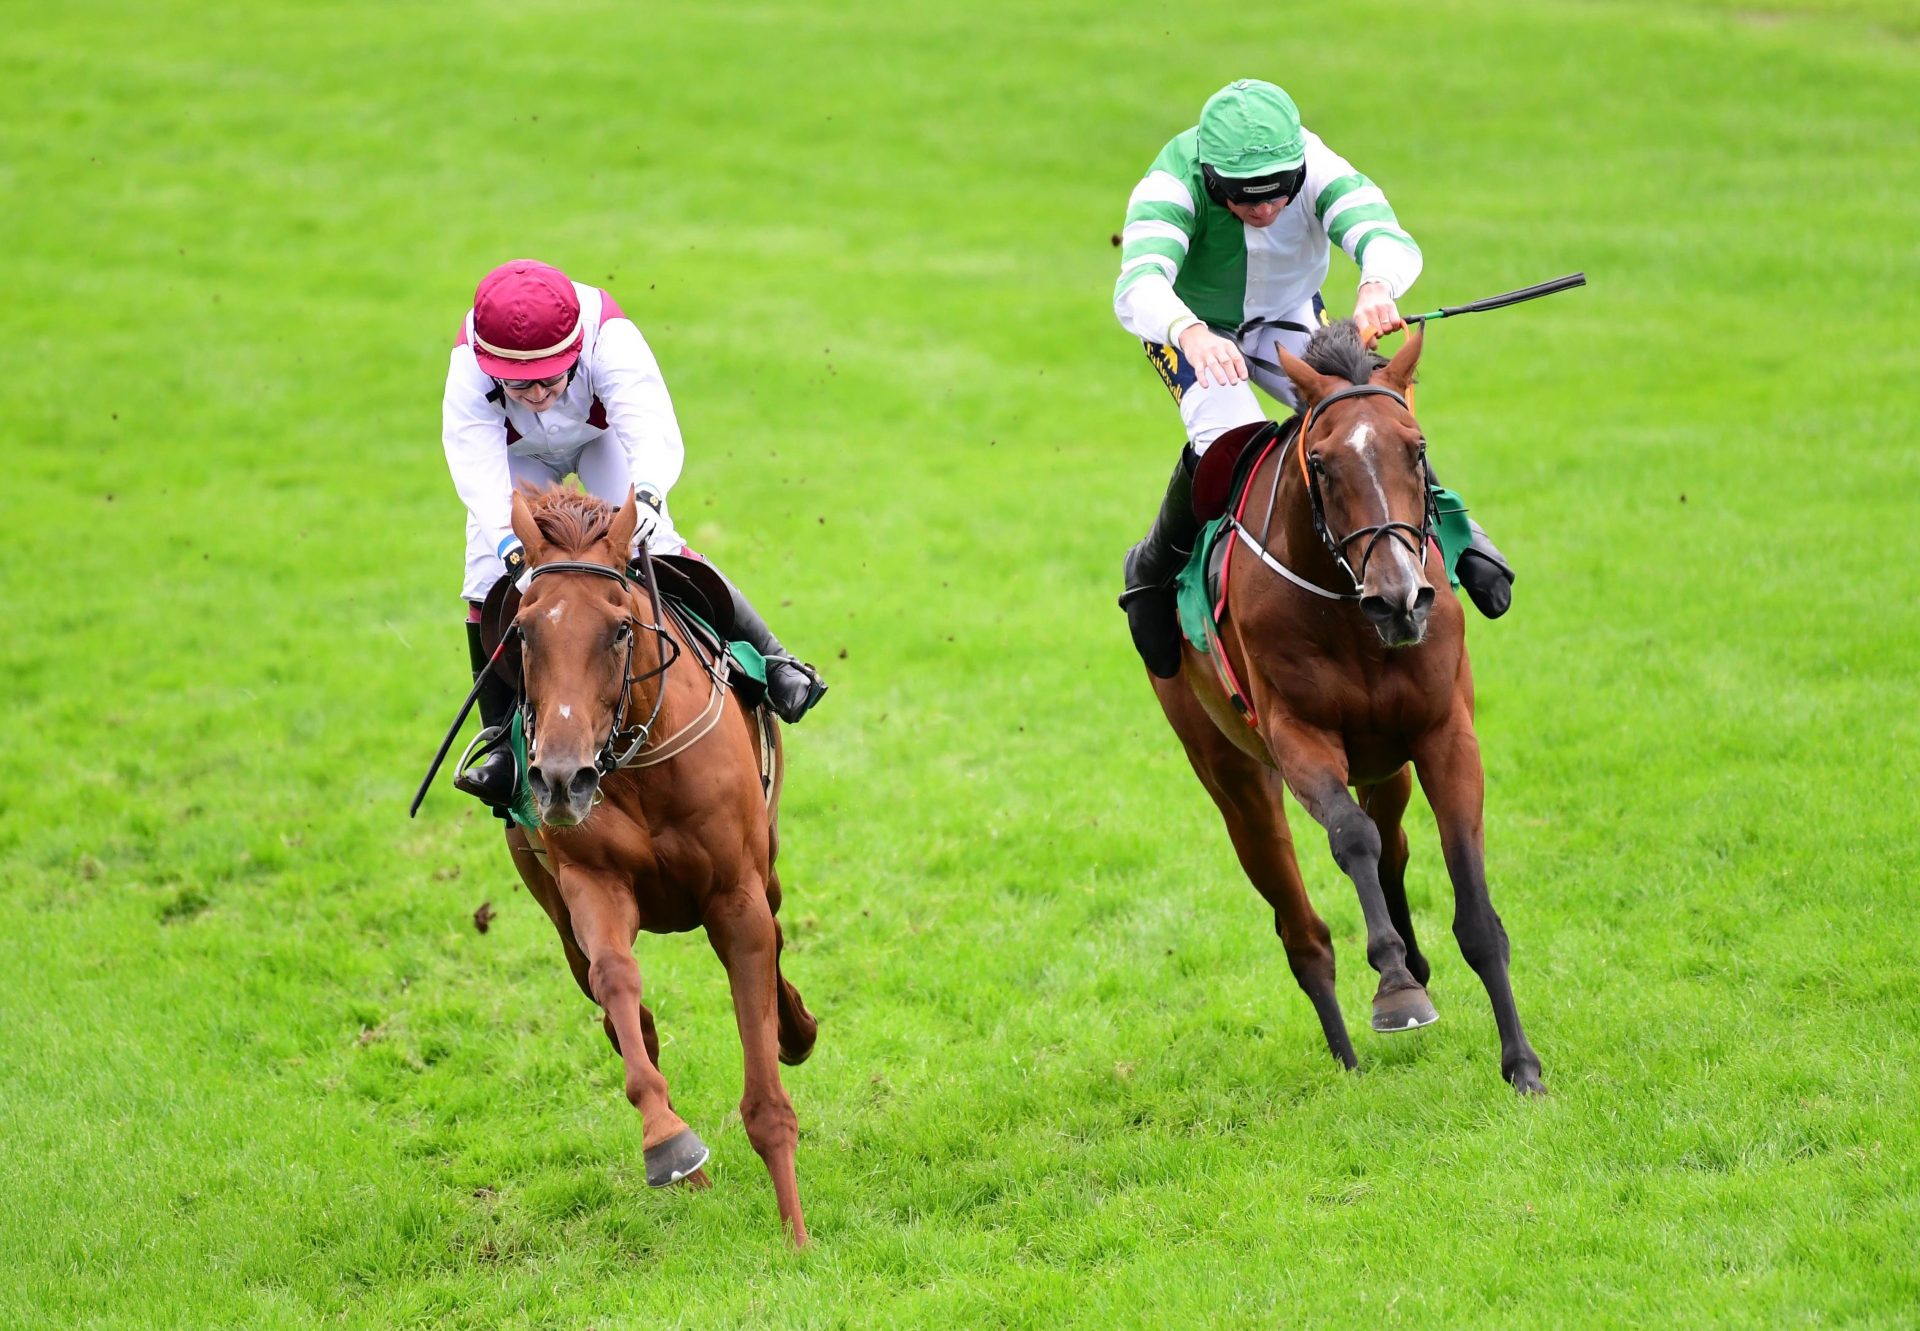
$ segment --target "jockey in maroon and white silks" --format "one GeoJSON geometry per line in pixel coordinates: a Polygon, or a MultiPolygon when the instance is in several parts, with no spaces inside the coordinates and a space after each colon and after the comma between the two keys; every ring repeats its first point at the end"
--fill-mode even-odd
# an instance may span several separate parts
{"type": "MultiPolygon", "coordinates": [[[[480,282],[451,354],[443,400],[443,445],[455,488],[467,510],[463,597],[469,604],[467,642],[476,679],[486,662],[479,634],[480,604],[501,578],[523,576],[526,557],[510,525],[513,489],[520,481],[552,485],[575,473],[589,493],[619,506],[632,488],[638,518],[633,547],[646,544],[655,555],[683,552],[665,498],[683,470],[684,444],[658,364],[639,330],[606,291],[572,281],[556,268],[533,260],[514,260],[493,270],[480,282]]],[[[730,583],[735,636],[754,645],[766,663],[766,697],[776,713],[789,723],[798,720],[826,691],[816,671],[788,654],[744,596],[730,583]]],[[[480,760],[456,775],[455,785],[500,809],[512,802],[519,775],[504,735],[518,697],[490,673],[477,696],[487,742],[480,760]]]]}
{"type": "MultiPolygon", "coordinates": [[[[443,404],[443,445],[455,487],[468,511],[463,598],[478,602],[507,570],[502,558],[519,545],[511,529],[511,493],[518,482],[554,483],[575,472],[588,491],[617,505],[624,501],[628,486],[658,501],[655,520],[642,534],[656,553],[675,553],[685,546],[674,530],[664,501],[683,470],[684,447],[670,397],[654,356],[640,331],[605,290],[567,281],[578,304],[577,328],[566,329],[562,347],[578,339],[578,354],[562,387],[538,410],[507,390],[479,363],[473,310],[466,315],[450,359],[443,404]]],[[[509,382],[544,377],[524,372],[525,362],[512,362],[509,382]]],[[[510,367],[504,358],[488,356],[496,370],[510,367]]],[[[555,269],[551,278],[566,281],[555,269]]]]}

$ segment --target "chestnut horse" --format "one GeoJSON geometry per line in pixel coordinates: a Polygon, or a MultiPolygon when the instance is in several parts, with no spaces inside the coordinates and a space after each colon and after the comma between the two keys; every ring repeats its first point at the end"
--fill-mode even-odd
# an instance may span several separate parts
{"type": "Polygon", "coordinates": [[[1483,782],[1462,613],[1431,535],[1425,441],[1407,402],[1422,339],[1413,333],[1390,363],[1363,346],[1350,320],[1317,331],[1302,360],[1282,350],[1281,361],[1307,412],[1298,429],[1256,463],[1231,528],[1226,610],[1217,643],[1249,709],[1237,708],[1209,658],[1187,645],[1179,677],[1152,681],[1164,711],[1223,817],[1245,873],[1270,905],[1293,974],[1316,1008],[1330,1052],[1350,1069],[1357,1061],[1338,1005],[1330,931],[1310,904],[1297,866],[1283,802],[1287,788],[1328,832],[1333,858],[1354,883],[1365,920],[1368,959],[1381,977],[1371,1010],[1375,1031],[1403,1031],[1437,1019],[1425,988],[1430,968],[1415,939],[1404,888],[1409,846],[1402,824],[1415,770],[1434,812],[1455,899],[1453,930],[1463,954],[1489,993],[1500,1037],[1502,1074],[1522,1093],[1541,1093],[1540,1061],[1524,1035],[1510,985],[1508,938],[1490,900],[1483,862],[1483,782]]]}
{"type": "Polygon", "coordinates": [[[780,760],[777,729],[761,726],[710,670],[710,660],[679,632],[626,562],[637,519],[632,492],[619,510],[591,496],[556,488],[514,494],[512,527],[524,546],[532,575],[514,621],[520,636],[530,791],[542,825],[536,839],[514,826],[506,834],[522,878],[554,923],[576,982],[603,1010],[603,1028],[624,1063],[626,1096],[641,1113],[648,1183],[705,1185],[706,1147],[670,1104],[654,1022],[643,1001],[633,944],[639,930],[682,933],[703,926],[729,977],[746,1072],[740,1111],[749,1140],[770,1171],[780,1214],[796,1246],[808,1241],[795,1179],[796,1117],[775,1062],[800,1063],[812,1050],[817,1024],[780,972],[779,881],[774,868],[780,760]],[[763,787],[762,756],[772,779],[763,787]]]}

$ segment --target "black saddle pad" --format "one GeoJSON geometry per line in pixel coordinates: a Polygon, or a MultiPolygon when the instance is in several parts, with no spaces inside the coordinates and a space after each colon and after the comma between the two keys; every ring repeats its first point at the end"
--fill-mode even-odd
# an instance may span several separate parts
{"type": "MultiPolygon", "coordinates": [[[[663,555],[653,557],[655,579],[663,599],[688,611],[715,634],[717,647],[732,638],[735,626],[732,594],[726,581],[712,565],[693,555],[663,555]]],[[[482,649],[491,655],[512,626],[522,598],[512,579],[502,576],[490,590],[482,604],[480,625],[482,649]]],[[[514,689],[520,689],[520,643],[512,642],[495,665],[495,673],[514,689]]]]}
{"type": "Polygon", "coordinates": [[[654,556],[655,579],[663,597],[691,612],[712,629],[723,643],[734,637],[735,623],[731,590],[724,577],[710,564],[697,556],[683,554],[654,556]]]}

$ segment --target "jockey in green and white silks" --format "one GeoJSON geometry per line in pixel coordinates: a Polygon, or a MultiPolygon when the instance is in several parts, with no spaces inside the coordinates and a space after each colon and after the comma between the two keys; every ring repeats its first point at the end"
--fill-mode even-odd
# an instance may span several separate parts
{"type": "MultiPolygon", "coordinates": [[[[1181,366],[1196,361],[1197,381],[1177,395],[1195,454],[1202,454],[1222,430],[1266,419],[1250,388],[1244,351],[1272,363],[1275,342],[1300,355],[1320,319],[1319,294],[1328,272],[1331,245],[1339,245],[1361,268],[1356,317],[1381,332],[1401,325],[1394,303],[1421,273],[1421,250],[1397,220],[1383,192],[1301,124],[1291,99],[1274,85],[1245,79],[1211,97],[1198,124],[1165,145],[1129,199],[1114,307],[1122,325],[1153,349],[1170,349],[1181,366]]],[[[1261,389],[1291,406],[1294,391],[1284,375],[1255,365],[1252,372],[1261,389]]]]}
{"type": "MultiPolygon", "coordinates": [[[[1422,253],[1379,187],[1302,126],[1296,106],[1281,88],[1258,80],[1240,80],[1219,91],[1204,105],[1199,123],[1165,145],[1129,199],[1113,306],[1122,325],[1142,340],[1149,359],[1179,406],[1188,441],[1153,529],[1128,555],[1123,598],[1137,648],[1154,674],[1170,678],[1178,669],[1179,651],[1171,582],[1188,555],[1198,525],[1191,511],[1191,477],[1198,458],[1224,437],[1235,449],[1268,420],[1251,385],[1292,407],[1294,388],[1277,367],[1276,345],[1299,356],[1324,318],[1321,291],[1335,244],[1360,267],[1353,317],[1367,341],[1405,325],[1395,304],[1421,272],[1422,253]]],[[[1505,611],[1512,574],[1487,542],[1485,576],[1463,582],[1482,611],[1494,617],[1505,611]]]]}

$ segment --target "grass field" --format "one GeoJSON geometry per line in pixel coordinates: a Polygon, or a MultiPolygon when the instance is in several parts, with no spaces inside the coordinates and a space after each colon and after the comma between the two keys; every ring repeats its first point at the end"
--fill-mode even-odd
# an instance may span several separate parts
{"type": "MultiPolygon", "coordinates": [[[[1298,4],[1264,11],[1086,3],[921,8],[857,0],[835,5],[64,5],[10,14],[0,54],[0,349],[14,402],[0,503],[0,1327],[567,1326],[1914,1325],[1920,1318],[1920,987],[1913,960],[1920,357],[1907,315],[1920,275],[1920,22],[1906,3],[1298,4]],[[1250,73],[1286,84],[1312,127],[1384,185],[1427,256],[1410,308],[1461,301],[1584,267],[1589,290],[1435,329],[1419,401],[1436,460],[1521,567],[1514,614],[1470,627],[1488,772],[1488,869],[1514,944],[1514,984],[1553,1094],[1524,1104],[1501,1082],[1487,1001],[1446,935],[1451,900],[1425,806],[1415,806],[1410,890],[1444,1020],[1416,1037],[1360,1036],[1362,1075],[1342,1075],[1127,646],[1116,581],[1180,440],[1165,394],[1108,309],[1124,198],[1155,151],[1221,82],[1250,73]],[[404,805],[461,691],[460,514],[436,440],[446,347],[482,271],[526,253],[611,287],[659,352],[690,447],[676,515],[834,683],[828,704],[791,733],[783,845],[791,974],[823,1023],[818,1054],[791,1074],[812,1249],[790,1253],[737,1114],[740,1060],[723,974],[701,937],[642,939],[640,958],[678,1108],[714,1146],[712,1191],[649,1193],[617,1064],[483,813],[443,784],[412,823],[404,805]]],[[[1359,1030],[1373,986],[1355,896],[1296,809],[1304,872],[1340,952],[1343,1004],[1359,1030]]],[[[1337,257],[1328,300],[1345,311],[1354,275],[1337,257]]]]}

